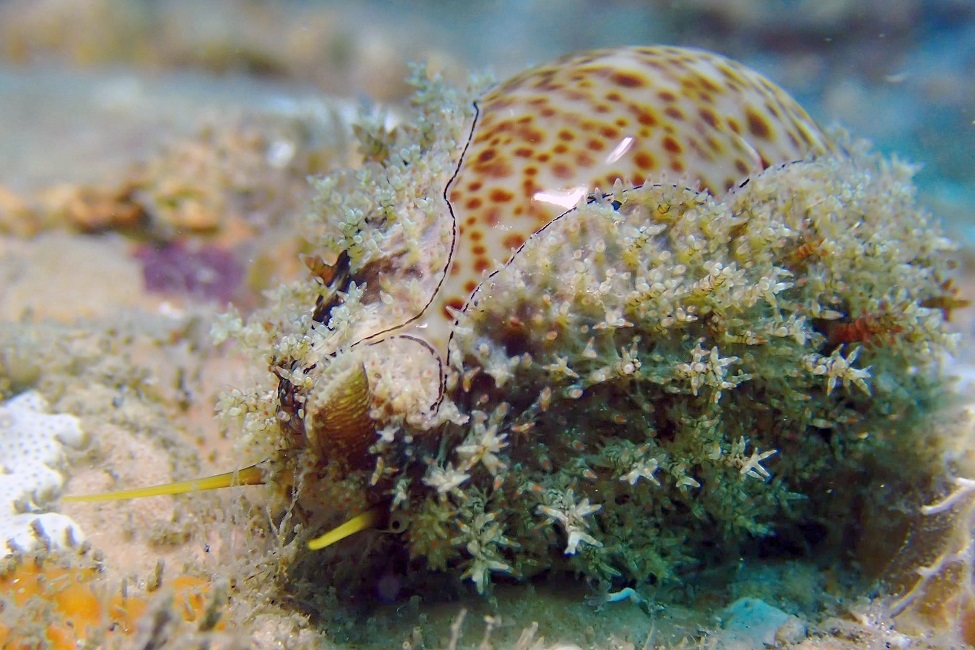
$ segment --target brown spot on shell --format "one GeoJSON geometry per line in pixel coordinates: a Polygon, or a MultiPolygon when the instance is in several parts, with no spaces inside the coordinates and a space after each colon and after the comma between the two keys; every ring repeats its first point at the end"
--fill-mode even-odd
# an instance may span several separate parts
{"type": "Polygon", "coordinates": [[[496,188],[490,191],[490,200],[496,203],[504,203],[510,201],[514,198],[514,194],[511,192],[502,188],[496,188]]]}
{"type": "Polygon", "coordinates": [[[651,127],[656,125],[658,121],[651,111],[647,110],[640,110],[637,115],[637,121],[642,125],[651,127]]]}
{"type": "Polygon", "coordinates": [[[581,151],[576,154],[575,160],[576,164],[580,167],[587,167],[592,166],[595,162],[591,155],[584,151],[581,151]]]}
{"type": "Polygon", "coordinates": [[[610,75],[610,81],[619,86],[627,88],[638,88],[646,85],[646,80],[640,76],[632,73],[619,71],[610,75]]]}
{"type": "Polygon", "coordinates": [[[552,168],[552,172],[555,177],[559,179],[568,179],[572,176],[572,172],[573,168],[571,166],[564,163],[555,163],[552,168]]]}
{"type": "Polygon", "coordinates": [[[634,157],[635,164],[642,170],[648,170],[654,168],[654,161],[651,155],[645,151],[639,151],[634,157]]]}
{"type": "Polygon", "coordinates": [[[444,301],[442,307],[442,316],[452,322],[455,319],[450,310],[461,311],[464,307],[464,300],[454,297],[444,301]]]}
{"type": "Polygon", "coordinates": [[[502,242],[508,249],[517,249],[525,242],[527,238],[524,234],[518,233],[510,233],[505,236],[502,242]]]}
{"type": "Polygon", "coordinates": [[[764,139],[770,138],[771,134],[771,128],[767,120],[753,109],[748,109],[746,113],[749,131],[753,136],[764,139]]]}
{"type": "Polygon", "coordinates": [[[714,129],[718,128],[718,121],[716,116],[712,110],[707,108],[703,108],[699,110],[699,115],[704,122],[710,127],[714,129]]]}
{"type": "Polygon", "coordinates": [[[500,221],[502,216],[501,210],[496,207],[493,207],[485,213],[485,223],[492,227],[497,225],[500,221]]]}

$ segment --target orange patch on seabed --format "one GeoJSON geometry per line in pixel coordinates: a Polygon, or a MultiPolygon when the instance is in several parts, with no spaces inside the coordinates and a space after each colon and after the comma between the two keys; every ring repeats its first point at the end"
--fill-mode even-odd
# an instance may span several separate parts
{"type": "MultiPolygon", "coordinates": [[[[0,629],[0,648],[15,650],[39,647],[70,650],[87,640],[104,639],[133,634],[139,627],[141,618],[148,608],[150,599],[141,595],[124,596],[119,590],[109,593],[96,568],[64,568],[47,563],[23,562],[0,578],[0,600],[4,606],[0,629]]],[[[208,580],[182,575],[163,585],[162,589],[173,592],[175,610],[185,621],[194,622],[204,615],[210,588],[208,580]]],[[[225,623],[220,620],[215,629],[223,629],[225,623]]]]}

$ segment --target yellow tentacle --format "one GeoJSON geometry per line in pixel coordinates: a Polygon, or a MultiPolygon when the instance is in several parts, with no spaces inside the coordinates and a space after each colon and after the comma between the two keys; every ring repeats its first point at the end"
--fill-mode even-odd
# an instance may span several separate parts
{"type": "Polygon", "coordinates": [[[307,546],[311,550],[319,550],[361,531],[379,526],[385,516],[385,509],[381,507],[375,507],[360,514],[319,537],[309,541],[307,546]]]}
{"type": "Polygon", "coordinates": [[[65,502],[90,502],[122,500],[164,495],[173,495],[245,485],[260,485],[264,483],[264,472],[256,464],[245,468],[225,473],[207,477],[142,488],[136,488],[104,493],[66,496],[61,499],[65,502]]]}

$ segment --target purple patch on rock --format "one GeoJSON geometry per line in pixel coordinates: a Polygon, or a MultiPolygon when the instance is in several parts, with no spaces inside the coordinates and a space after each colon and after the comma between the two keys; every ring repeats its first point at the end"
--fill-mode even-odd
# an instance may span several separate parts
{"type": "Polygon", "coordinates": [[[244,278],[243,267],[230,250],[210,245],[196,243],[190,244],[181,241],[157,246],[149,245],[141,246],[133,256],[141,262],[146,289],[150,292],[186,296],[194,299],[225,303],[233,299],[244,278]]]}

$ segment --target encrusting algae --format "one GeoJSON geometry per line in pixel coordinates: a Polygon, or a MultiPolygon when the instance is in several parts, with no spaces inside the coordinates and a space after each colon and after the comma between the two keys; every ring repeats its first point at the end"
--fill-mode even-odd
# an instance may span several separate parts
{"type": "MultiPolygon", "coordinates": [[[[259,462],[243,482],[259,473],[294,533],[291,551],[297,570],[318,581],[349,577],[338,555],[301,563],[309,539],[351,518],[355,522],[312,546],[334,544],[346,533],[377,526],[398,532],[371,541],[375,561],[456,574],[485,592],[496,578],[521,580],[548,571],[571,571],[592,581],[631,585],[680,580],[694,570],[734,568],[742,557],[816,555],[843,563],[851,539],[880,532],[886,520],[917,510],[943,488],[944,456],[925,423],[942,399],[941,360],[952,344],[939,305],[952,304],[947,254],[954,248],[915,200],[911,167],[828,137],[788,95],[755,72],[720,56],[696,50],[661,47],[598,51],[565,57],[490,89],[482,82],[461,91],[417,71],[410,115],[390,130],[381,116],[364,116],[355,130],[364,154],[361,166],[321,179],[308,225],[310,276],[273,292],[270,306],[246,321],[228,314],[216,333],[256,353],[269,370],[262,384],[228,392],[218,405],[223,416],[243,424],[242,453],[259,462]]],[[[352,587],[375,577],[357,564],[352,587]]]]}

